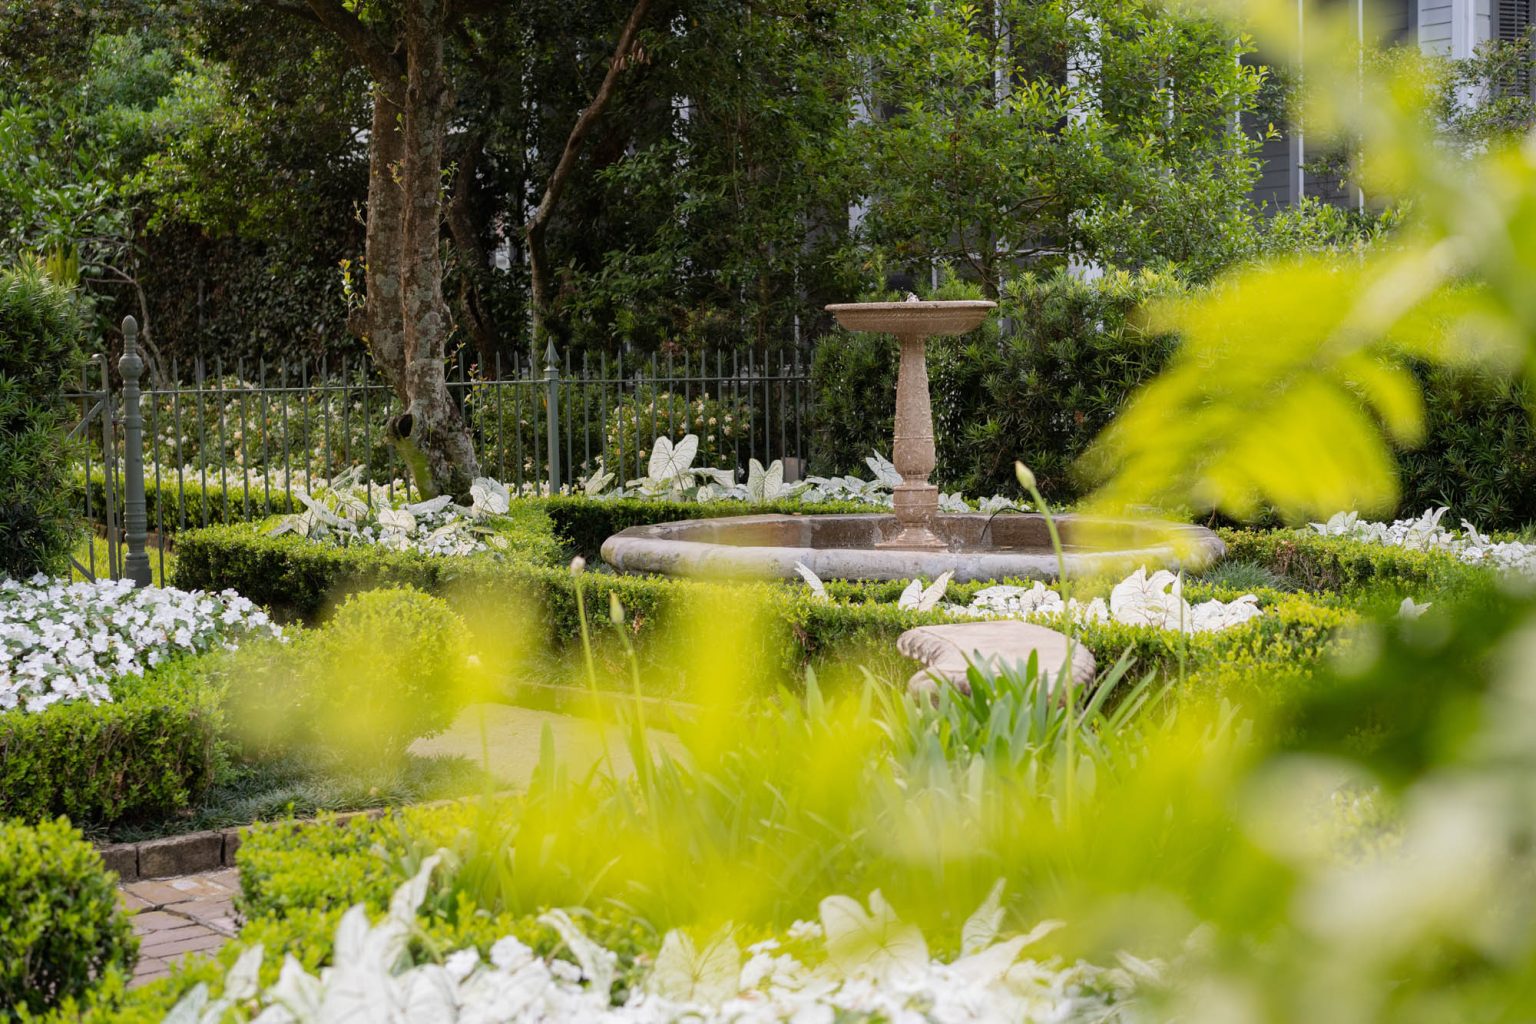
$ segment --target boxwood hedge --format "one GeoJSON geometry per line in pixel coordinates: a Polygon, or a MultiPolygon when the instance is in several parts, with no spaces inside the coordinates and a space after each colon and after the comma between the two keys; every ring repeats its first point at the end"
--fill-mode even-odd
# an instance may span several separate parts
{"type": "Polygon", "coordinates": [[[64,815],[83,828],[103,828],[122,821],[171,815],[192,805],[212,784],[220,755],[219,740],[222,724],[219,696],[185,660],[158,667],[142,678],[128,677],[113,683],[114,701],[95,705],[82,701],[57,704],[38,712],[16,710],[0,713],[0,815],[36,821],[64,815]]]}

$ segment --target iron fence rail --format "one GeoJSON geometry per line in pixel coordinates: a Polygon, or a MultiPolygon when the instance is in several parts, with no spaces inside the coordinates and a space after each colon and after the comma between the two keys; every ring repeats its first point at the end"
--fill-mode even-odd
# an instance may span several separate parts
{"type": "MultiPolygon", "coordinates": [[[[802,354],[743,351],[644,356],[558,355],[551,348],[539,362],[525,355],[480,368],[459,357],[450,366],[449,393],[467,420],[482,472],[524,492],[555,490],[602,465],[621,481],[643,476],[655,437],[700,437],[699,465],[739,467],[750,459],[795,458],[803,468],[807,454],[810,375],[802,354]]],[[[163,381],[147,381],[142,394],[144,489],[150,492],[148,527],[152,540],[184,528],[295,510],[295,491],[350,471],[390,493],[409,484],[405,462],[387,441],[387,423],[403,410],[396,395],[363,359],[335,359],[316,366],[236,362],[232,367],[216,360],[195,362],[186,373],[172,363],[163,381]]],[[[108,573],[122,574],[121,528],[128,515],[123,403],[111,386],[105,353],[89,361],[79,390],[67,396],[82,406],[77,435],[90,437],[83,460],[86,482],[83,513],[108,536],[108,573]]],[[[96,575],[94,560],[81,571],[96,575]]]]}

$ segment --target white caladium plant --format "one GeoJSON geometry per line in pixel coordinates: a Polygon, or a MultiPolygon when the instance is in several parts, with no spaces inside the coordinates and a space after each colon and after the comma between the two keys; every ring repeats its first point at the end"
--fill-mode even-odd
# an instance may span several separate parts
{"type": "Polygon", "coordinates": [[[392,488],[361,482],[356,470],[311,491],[297,490],[293,494],[305,507],[304,511],[281,518],[268,532],[273,535],[288,533],[338,545],[371,544],[392,549],[439,555],[463,555],[506,550],[508,541],[496,528],[495,518],[508,513],[513,494],[504,484],[489,478],[476,478],[471,485],[471,505],[461,506],[445,495],[414,503],[403,500],[404,488],[392,488]]]}
{"type": "Polygon", "coordinates": [[[1144,626],[1184,633],[1214,632],[1241,625],[1263,614],[1254,594],[1245,594],[1229,602],[1210,600],[1192,606],[1183,596],[1183,577],[1162,569],[1149,575],[1143,566],[1112,588],[1108,603],[1101,597],[1085,603],[1073,598],[1064,603],[1059,592],[1037,581],[1029,587],[1000,585],[978,590],[969,606],[953,610],[975,617],[1045,618],[1068,614],[1077,623],[1116,623],[1133,626],[1144,626]]]}
{"type": "Polygon", "coordinates": [[[1389,524],[1364,520],[1354,511],[1336,513],[1324,523],[1310,523],[1310,527],[1323,537],[1353,540],[1419,551],[1436,551],[1448,553],[1469,564],[1486,566],[1495,570],[1536,580],[1536,545],[1517,541],[1495,541],[1465,520],[1461,520],[1462,532],[1441,526],[1441,520],[1449,510],[1445,507],[1427,510],[1417,518],[1396,520],[1389,524]]]}
{"type": "MultiPolygon", "coordinates": [[[[811,476],[801,481],[786,482],[783,460],[775,460],[765,466],[755,458],[750,459],[744,481],[738,482],[738,471],[693,465],[700,446],[696,435],[688,434],[674,444],[668,437],[658,437],[653,444],[645,476],[627,481],[622,487],[612,487],[617,477],[602,465],[578,481],[577,488],[585,497],[609,500],[639,498],[681,501],[740,501],[758,503],[795,500],[802,503],[853,502],[886,509],[892,506],[892,491],[902,480],[894,465],[877,452],[865,459],[874,478],[867,480],[852,476],[827,477],[811,476]]],[[[975,512],[971,503],[960,493],[940,493],[940,509],[947,512],[975,512]]],[[[980,500],[978,510],[990,514],[1008,508],[1021,509],[1025,507],[1002,495],[980,500]]]]}
{"type": "MultiPolygon", "coordinates": [[[[944,572],[929,586],[920,579],[910,581],[898,599],[898,608],[915,611],[943,610],[952,614],[978,618],[1053,618],[1067,611],[1076,622],[1116,623],[1189,633],[1218,631],[1240,625],[1263,614],[1255,595],[1245,594],[1230,602],[1211,600],[1193,606],[1183,598],[1181,577],[1162,569],[1149,575],[1143,566],[1113,587],[1108,603],[1101,597],[1084,603],[1073,598],[1064,603],[1058,591],[1038,581],[1029,586],[996,585],[977,591],[970,605],[942,604],[952,573],[944,572]]],[[[796,572],[810,588],[814,598],[824,602],[831,600],[822,580],[803,563],[795,563],[796,572]]]]}
{"type": "Polygon", "coordinates": [[[1050,922],[1026,934],[1001,939],[1001,883],[964,925],[961,955],[949,962],[933,958],[919,929],[900,921],[877,890],[865,904],[841,895],[821,901],[819,922],[800,922],[789,931],[798,946],[820,941],[823,954],[810,966],[772,938],[741,950],[727,928],[702,945],[682,931],[668,932],[648,974],[617,1006],[612,999],[618,956],[588,939],[565,911],[551,910],[539,919],[559,934],[572,960],[542,958],[514,937],[492,944],[488,960],[471,948],[424,963],[412,962],[407,945],[417,930],[416,914],[442,856],[438,853],[396,892],[385,919],[370,926],[363,906],[352,907],[339,923],[332,965],[312,975],[288,955],[275,984],[261,992],[257,981],[264,950],[254,945],[232,967],[216,1000],[204,983],[191,990],[165,1019],[166,1024],[217,1024],[236,1020],[264,1024],[338,1024],[365,1021],[407,1021],[416,1024],[504,1021],[612,1024],[748,1024],[845,1020],[977,1022],[1107,1022],[1128,1020],[1138,988],[1162,979],[1164,966],[1124,955],[1116,968],[1024,958],[1023,952],[1057,925],[1050,922]]]}
{"type": "Polygon", "coordinates": [[[39,711],[56,703],[77,700],[99,703],[112,701],[112,681],[125,676],[137,676],[172,655],[234,647],[249,637],[281,637],[281,631],[258,606],[231,590],[216,594],[153,587],[135,589],[129,580],[70,583],[37,575],[27,582],[0,578],[0,710],[39,711]]]}

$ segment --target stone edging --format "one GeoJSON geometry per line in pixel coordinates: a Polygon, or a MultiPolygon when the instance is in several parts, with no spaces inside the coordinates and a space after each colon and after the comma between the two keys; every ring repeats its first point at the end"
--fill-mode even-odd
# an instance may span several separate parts
{"type": "MultiPolygon", "coordinates": [[[[225,829],[200,831],[134,843],[95,844],[106,868],[117,873],[122,883],[206,872],[235,866],[235,857],[241,842],[241,833],[250,826],[239,826],[225,829]]],[[[358,818],[378,818],[397,808],[382,807],[334,814],[326,818],[338,825],[345,825],[358,818]]],[[[294,820],[295,825],[310,824],[318,818],[294,820]]]]}

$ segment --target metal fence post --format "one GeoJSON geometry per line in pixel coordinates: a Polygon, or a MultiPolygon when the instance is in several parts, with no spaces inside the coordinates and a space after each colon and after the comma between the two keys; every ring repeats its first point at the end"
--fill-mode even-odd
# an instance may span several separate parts
{"type": "Polygon", "coordinates": [[[118,365],[123,381],[124,415],[125,522],[128,551],[124,564],[125,575],[137,587],[147,587],[152,581],[150,563],[147,553],[147,518],[144,482],[141,394],[139,382],[144,370],[144,363],[137,349],[137,323],[131,315],[123,319],[124,351],[118,365]]]}
{"type": "Polygon", "coordinates": [[[549,465],[549,483],[551,495],[557,494],[561,487],[561,475],[559,441],[559,400],[560,368],[557,354],[551,338],[546,348],[544,372],[546,395],[547,437],[547,450],[549,465]]]}

